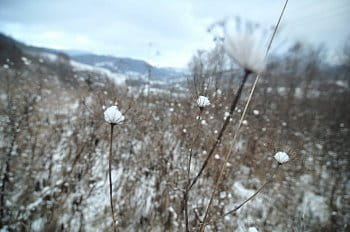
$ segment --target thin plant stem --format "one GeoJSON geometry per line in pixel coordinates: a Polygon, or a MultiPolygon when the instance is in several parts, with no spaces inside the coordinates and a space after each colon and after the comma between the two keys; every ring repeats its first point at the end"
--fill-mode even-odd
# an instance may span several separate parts
{"type": "MultiPolygon", "coordinates": [[[[211,197],[207,206],[203,220],[203,222],[200,227],[199,231],[202,232],[204,231],[204,228],[206,224],[206,220],[213,200],[216,192],[219,186],[220,181],[224,173],[226,164],[227,163],[231,153],[233,149],[234,144],[241,126],[248,106],[248,104],[246,104],[241,117],[238,124],[237,132],[235,133],[229,150],[225,157],[225,159],[220,169],[220,173],[218,178],[217,178],[215,186],[212,192],[211,197]]],[[[258,78],[256,78],[255,83],[254,81],[253,87],[248,98],[248,102],[246,103],[249,103],[252,97],[252,94],[255,88],[256,83],[258,78]]]]}
{"type": "Polygon", "coordinates": [[[271,175],[265,183],[253,194],[248,198],[245,200],[239,205],[233,209],[225,213],[221,216],[216,218],[215,220],[211,220],[206,223],[206,225],[213,223],[213,222],[218,220],[219,218],[224,217],[231,214],[236,212],[237,211],[242,207],[256,196],[269,184],[273,181],[274,177],[276,174],[278,170],[278,169],[281,165],[282,164],[278,164],[271,175]]]}
{"type": "MultiPolygon", "coordinates": [[[[238,136],[240,131],[241,126],[246,114],[246,112],[251,101],[254,92],[258,81],[260,77],[260,73],[257,75],[251,90],[243,112],[239,121],[238,126],[236,133],[235,133],[229,150],[225,158],[225,160],[221,167],[220,173],[216,181],[216,183],[214,189],[213,189],[211,197],[207,206],[203,220],[203,222],[200,227],[199,232],[203,232],[206,225],[206,221],[208,216],[209,210],[211,206],[213,199],[217,191],[224,173],[226,165],[232,153],[233,147],[238,136]]],[[[279,25],[287,5],[288,1],[289,0],[286,0],[280,15],[272,36],[269,43],[268,47],[266,51],[265,56],[266,57],[272,44],[273,40],[274,39],[279,25]]]]}
{"type": "Polygon", "coordinates": [[[267,55],[271,47],[273,41],[277,32],[279,26],[284,13],[287,5],[288,4],[288,0],[286,0],[280,15],[278,19],[277,23],[273,32],[273,34],[270,40],[266,51],[266,55],[267,55]]]}
{"type": "Polygon", "coordinates": [[[112,145],[113,131],[114,125],[112,122],[110,125],[110,143],[109,160],[109,183],[110,203],[112,215],[113,225],[113,231],[116,232],[116,224],[114,210],[112,195],[112,178],[111,174],[112,164],[112,145]]]}
{"type": "Polygon", "coordinates": [[[199,131],[200,121],[203,109],[204,108],[200,108],[200,111],[196,119],[197,123],[196,122],[196,127],[197,133],[192,142],[191,145],[188,163],[187,170],[187,182],[185,188],[183,200],[184,209],[185,219],[185,231],[188,232],[189,232],[189,228],[188,209],[188,202],[189,190],[189,186],[191,182],[190,176],[191,166],[193,151],[193,147],[199,136],[199,131]]]}
{"type": "Polygon", "coordinates": [[[189,232],[189,226],[188,211],[188,195],[189,191],[188,193],[187,188],[184,193],[183,202],[184,206],[185,220],[185,232],[189,232]]]}
{"type": "MultiPolygon", "coordinates": [[[[194,144],[198,138],[199,136],[199,127],[202,113],[203,109],[204,108],[200,108],[200,111],[196,119],[197,123],[196,121],[196,128],[198,133],[197,134],[193,140],[191,144],[190,152],[189,157],[188,165],[187,170],[187,178],[189,183],[188,184],[189,186],[190,182],[190,176],[191,164],[193,152],[193,148],[194,144]]],[[[188,189],[188,186],[187,187],[188,189]]]]}
{"type": "Polygon", "coordinates": [[[280,165],[279,163],[274,170],[273,174],[271,176],[257,191],[244,201],[239,205],[233,209],[224,214],[223,216],[226,216],[233,213],[237,211],[248,202],[251,200],[265,188],[268,184],[272,182],[274,177],[277,172],[280,165]]]}
{"type": "Polygon", "coordinates": [[[225,120],[223,125],[218,135],[216,140],[211,149],[209,153],[200,170],[193,180],[190,186],[189,185],[189,190],[195,185],[201,175],[208,164],[210,159],[212,156],[216,148],[220,143],[226,129],[232,117],[233,112],[237,105],[238,101],[240,98],[243,88],[244,87],[248,77],[251,72],[247,70],[246,69],[240,86],[236,95],[231,104],[229,115],[225,120]]]}

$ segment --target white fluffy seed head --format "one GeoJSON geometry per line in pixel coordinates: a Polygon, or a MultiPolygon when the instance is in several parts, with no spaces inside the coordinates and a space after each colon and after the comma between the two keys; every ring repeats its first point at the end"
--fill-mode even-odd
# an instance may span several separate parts
{"type": "Polygon", "coordinates": [[[124,120],[125,118],[119,110],[117,106],[112,106],[108,108],[104,111],[104,117],[106,122],[113,124],[121,124],[124,120]]]}
{"type": "Polygon", "coordinates": [[[225,25],[225,49],[229,56],[237,62],[241,66],[245,69],[252,72],[259,73],[263,72],[265,68],[266,64],[266,51],[268,43],[268,39],[267,35],[270,35],[269,30],[263,28],[257,25],[250,22],[244,21],[237,19],[232,27],[228,24],[225,25]],[[234,30],[228,30],[227,27],[234,28],[234,30]]]}
{"type": "Polygon", "coordinates": [[[285,152],[280,151],[278,152],[274,155],[274,157],[277,161],[280,165],[281,164],[285,163],[289,161],[289,155],[285,152]]]}
{"type": "Polygon", "coordinates": [[[197,100],[197,103],[199,107],[205,107],[210,105],[210,102],[208,98],[204,96],[199,96],[197,100]]]}

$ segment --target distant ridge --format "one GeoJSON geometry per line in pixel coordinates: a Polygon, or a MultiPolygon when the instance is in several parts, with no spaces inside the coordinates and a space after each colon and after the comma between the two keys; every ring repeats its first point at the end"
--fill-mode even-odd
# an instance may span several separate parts
{"type": "MultiPolygon", "coordinates": [[[[107,69],[115,73],[125,74],[130,76],[143,78],[148,77],[152,80],[170,81],[182,78],[186,74],[186,70],[169,67],[155,67],[142,60],[130,58],[124,58],[105,55],[97,55],[90,52],[75,50],[61,50],[27,45],[1,33],[0,34],[0,46],[3,55],[10,56],[17,56],[12,58],[12,60],[17,60],[21,57],[21,53],[23,52],[35,54],[36,53],[45,53],[59,55],[84,64],[107,69]]],[[[0,58],[0,63],[6,63],[6,56],[0,58]]]]}

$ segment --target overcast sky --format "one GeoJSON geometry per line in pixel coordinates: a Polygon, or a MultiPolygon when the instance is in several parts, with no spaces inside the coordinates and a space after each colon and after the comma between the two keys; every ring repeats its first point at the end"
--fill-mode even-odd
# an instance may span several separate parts
{"type": "MultiPolygon", "coordinates": [[[[130,0],[126,1],[106,0],[0,0],[0,31],[28,44],[53,48],[89,51],[99,54],[103,54],[144,59],[158,66],[185,67],[191,57],[197,49],[208,49],[213,46],[212,35],[207,33],[207,29],[210,24],[228,17],[240,16],[246,19],[267,25],[272,25],[276,22],[285,0],[178,0],[174,1],[166,0],[130,0]]],[[[300,40],[306,43],[316,46],[323,42],[332,52],[339,52],[345,41],[350,38],[350,0],[289,0],[285,15],[282,22],[283,35],[280,36],[289,41],[300,40]]]]}

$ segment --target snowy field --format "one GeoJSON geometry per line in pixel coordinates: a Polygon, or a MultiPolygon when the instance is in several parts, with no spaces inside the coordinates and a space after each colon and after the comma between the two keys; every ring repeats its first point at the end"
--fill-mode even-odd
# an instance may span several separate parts
{"type": "Polygon", "coordinates": [[[320,57],[291,50],[287,58],[271,62],[259,81],[244,119],[239,123],[255,77],[254,72],[249,75],[238,102],[231,115],[231,103],[237,94],[244,72],[237,68],[223,74],[226,56],[221,56],[217,63],[205,63],[211,56],[216,57],[219,49],[207,52],[201,66],[192,63],[190,76],[187,82],[180,82],[172,87],[160,89],[151,84],[130,86],[126,82],[127,76],[112,73],[102,68],[95,68],[49,55],[34,56],[22,54],[18,60],[9,61],[0,67],[1,153],[1,231],[112,231],[112,222],[109,189],[109,174],[110,124],[105,121],[104,112],[108,107],[117,106],[124,118],[114,126],[111,172],[116,225],[119,231],[185,231],[186,223],[185,208],[188,210],[188,227],[194,231],[200,226],[222,167],[225,171],[212,200],[205,231],[281,231],[349,231],[350,211],[349,152],[350,106],[349,71],[335,69],[326,73],[321,65],[320,57]],[[226,120],[228,124],[202,173],[189,192],[185,207],[184,194],[188,185],[201,170],[218,137],[226,120]],[[235,212],[226,214],[258,191],[257,195],[235,212]],[[239,136],[235,137],[240,124],[239,136]],[[228,152],[231,156],[225,161],[228,152]]]}

